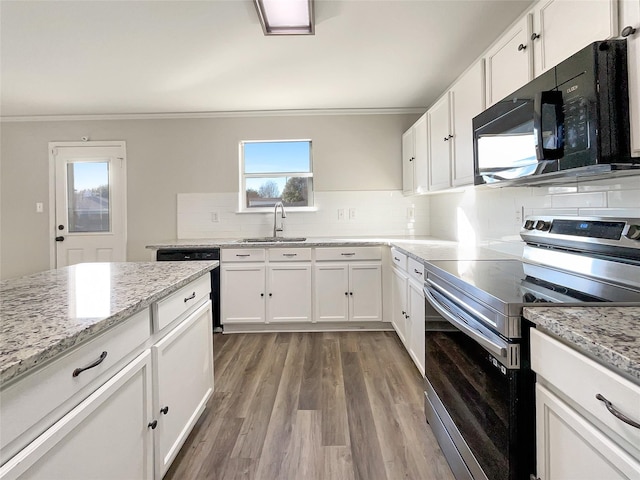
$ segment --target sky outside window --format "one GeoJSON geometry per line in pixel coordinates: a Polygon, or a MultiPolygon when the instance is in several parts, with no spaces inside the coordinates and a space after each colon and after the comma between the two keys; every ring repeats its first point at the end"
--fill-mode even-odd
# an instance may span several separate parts
{"type": "Polygon", "coordinates": [[[310,172],[310,141],[288,141],[286,142],[248,142],[244,143],[244,151],[245,173],[249,174],[272,173],[295,172],[310,172]]]}

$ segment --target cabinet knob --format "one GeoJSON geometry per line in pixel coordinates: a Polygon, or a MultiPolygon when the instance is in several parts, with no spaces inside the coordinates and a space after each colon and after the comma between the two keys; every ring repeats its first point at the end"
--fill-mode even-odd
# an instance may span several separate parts
{"type": "Polygon", "coordinates": [[[168,406],[164,406],[164,407],[160,409],[160,413],[166,415],[168,414],[169,408],[168,406]]]}
{"type": "Polygon", "coordinates": [[[158,423],[157,420],[154,420],[148,424],[148,427],[152,429],[153,431],[156,428],[158,423]]]}
{"type": "Polygon", "coordinates": [[[627,37],[636,33],[637,29],[631,26],[627,26],[622,30],[621,35],[623,37],[627,37]]]}
{"type": "Polygon", "coordinates": [[[269,297],[272,297],[272,293],[269,293],[269,297]]]}
{"type": "Polygon", "coordinates": [[[264,297],[264,293],[261,293],[260,296],[263,297],[264,297]]]}
{"type": "Polygon", "coordinates": [[[406,316],[406,312],[404,311],[402,311],[403,316],[407,317],[406,316]]]}
{"type": "Polygon", "coordinates": [[[532,41],[533,41],[540,38],[540,34],[538,34],[534,32],[535,33],[532,33],[531,37],[530,37],[532,41]]]}
{"type": "Polygon", "coordinates": [[[350,294],[347,292],[345,292],[345,296],[348,296],[350,294]]]}
{"type": "Polygon", "coordinates": [[[526,49],[527,47],[527,46],[523,44],[519,44],[518,49],[518,51],[522,51],[526,49]]]}
{"type": "Polygon", "coordinates": [[[63,236],[56,236],[55,239],[55,241],[59,242],[64,241],[65,237],[63,236]]]}
{"type": "Polygon", "coordinates": [[[352,296],[353,296],[353,292],[349,292],[349,295],[352,296]]]}

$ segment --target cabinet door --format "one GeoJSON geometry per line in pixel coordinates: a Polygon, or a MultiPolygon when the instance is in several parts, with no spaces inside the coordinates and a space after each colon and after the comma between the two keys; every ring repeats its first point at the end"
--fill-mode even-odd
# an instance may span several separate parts
{"type": "Polygon", "coordinates": [[[428,191],[429,183],[429,176],[428,141],[427,115],[425,114],[415,123],[413,128],[414,132],[415,151],[414,170],[414,189],[415,193],[424,193],[428,191]]]}
{"type": "Polygon", "coordinates": [[[533,31],[534,71],[535,77],[553,67],[592,42],[618,36],[616,0],[580,0],[576,1],[556,0],[542,0],[533,8],[533,31]]]}
{"type": "Polygon", "coordinates": [[[479,59],[456,83],[451,89],[450,94],[452,117],[453,134],[452,171],[452,187],[472,185],[474,181],[473,158],[473,134],[472,119],[484,110],[484,61],[479,59]]]}
{"type": "Polygon", "coordinates": [[[446,93],[427,113],[428,119],[429,169],[429,190],[432,191],[444,189],[451,186],[451,149],[452,139],[450,121],[450,108],[449,93],[446,93]]]}
{"type": "Polygon", "coordinates": [[[155,439],[156,453],[156,478],[162,478],[202,412],[213,391],[213,380],[212,323],[211,302],[207,301],[174,329],[152,347],[155,377],[154,402],[155,411],[154,416],[158,422],[155,439]]]}
{"type": "Polygon", "coordinates": [[[410,345],[409,352],[420,373],[424,376],[425,340],[425,299],[423,291],[423,286],[413,281],[409,281],[408,288],[409,317],[408,321],[411,329],[410,338],[410,345]]]}
{"type": "Polygon", "coordinates": [[[526,15],[500,38],[496,44],[485,54],[486,70],[486,103],[488,108],[530,81],[533,77],[533,63],[530,45],[531,25],[531,15],[526,15]]]}
{"type": "Polygon", "coordinates": [[[348,264],[345,263],[341,264],[316,264],[315,271],[315,321],[320,322],[340,322],[348,320],[349,304],[349,275],[348,264]]]}
{"type": "Polygon", "coordinates": [[[411,126],[402,136],[402,168],[403,194],[407,195],[411,195],[415,192],[414,181],[415,150],[414,135],[414,130],[411,126]]]}
{"type": "Polygon", "coordinates": [[[635,33],[627,35],[628,73],[629,80],[630,122],[631,146],[631,152],[632,156],[640,156],[640,0],[623,0],[620,2],[621,14],[620,31],[622,32],[625,27],[635,28],[635,33]]]}
{"type": "Polygon", "coordinates": [[[640,463],[615,444],[597,428],[547,389],[537,383],[536,388],[536,413],[537,475],[540,480],[563,480],[567,479],[598,480],[635,479],[640,478],[640,463]]]}
{"type": "Polygon", "coordinates": [[[392,272],[392,290],[393,302],[392,323],[397,334],[401,341],[407,346],[406,326],[407,304],[407,288],[408,278],[406,274],[399,269],[393,267],[392,272]]]}
{"type": "Polygon", "coordinates": [[[60,420],[0,468],[0,477],[4,480],[19,478],[48,480],[53,479],[73,480],[100,479],[153,479],[153,457],[152,430],[147,426],[153,417],[151,383],[151,356],[148,350],[130,363],[60,420]]]}
{"type": "Polygon", "coordinates": [[[371,321],[382,320],[382,289],[381,264],[351,264],[349,267],[349,286],[350,320],[357,321],[371,321]]]}
{"type": "Polygon", "coordinates": [[[222,323],[260,323],[265,322],[265,265],[247,264],[241,265],[222,265],[221,270],[221,305],[222,323]]]}
{"type": "Polygon", "coordinates": [[[311,264],[299,265],[285,264],[283,265],[270,265],[268,271],[267,322],[311,322],[312,311],[311,302],[311,264]]]}

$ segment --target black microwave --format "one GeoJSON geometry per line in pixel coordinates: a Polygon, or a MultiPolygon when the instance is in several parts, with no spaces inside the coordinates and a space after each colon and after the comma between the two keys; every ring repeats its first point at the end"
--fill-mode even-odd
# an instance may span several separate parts
{"type": "Polygon", "coordinates": [[[626,39],[596,42],[578,52],[483,112],[473,119],[475,184],[533,184],[561,180],[566,177],[640,167],[640,158],[630,158],[629,110],[626,39]]]}

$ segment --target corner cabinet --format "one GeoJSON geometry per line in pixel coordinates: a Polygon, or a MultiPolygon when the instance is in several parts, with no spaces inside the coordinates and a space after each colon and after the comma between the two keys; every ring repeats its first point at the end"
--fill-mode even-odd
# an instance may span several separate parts
{"type": "Polygon", "coordinates": [[[405,132],[402,137],[402,157],[403,195],[412,195],[418,193],[425,193],[428,189],[428,162],[427,139],[427,117],[425,113],[416,123],[405,132]]]}
{"type": "Polygon", "coordinates": [[[537,373],[536,394],[536,421],[537,479],[544,480],[582,479],[601,480],[640,479],[640,429],[626,423],[609,412],[604,399],[611,402],[610,408],[615,409],[633,421],[640,422],[640,387],[561,342],[537,330],[531,330],[531,357],[532,369],[537,373]]]}

